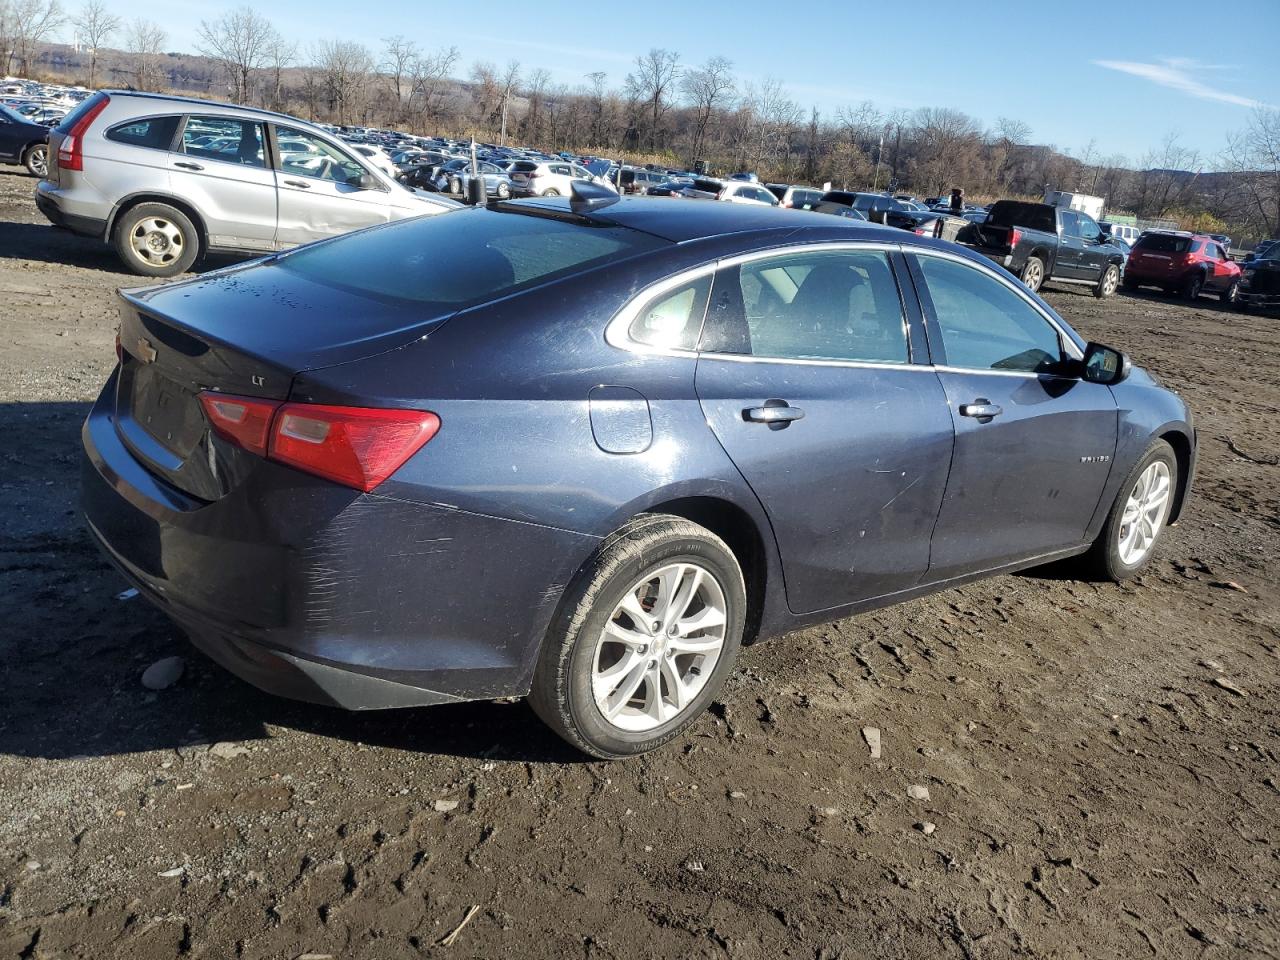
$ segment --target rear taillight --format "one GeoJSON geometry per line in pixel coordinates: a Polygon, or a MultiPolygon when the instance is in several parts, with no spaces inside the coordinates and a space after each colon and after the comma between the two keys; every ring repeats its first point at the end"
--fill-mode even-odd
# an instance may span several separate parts
{"type": "Polygon", "coordinates": [[[1009,230],[1008,239],[1008,245],[1011,250],[1015,248],[1022,239],[1022,231],[1015,227],[1009,230]]]}
{"type": "Polygon", "coordinates": [[[434,436],[441,426],[438,415],[424,411],[289,403],[208,392],[198,395],[214,433],[248,451],[332,481],[367,492],[381,484],[434,436]]]}
{"type": "Polygon", "coordinates": [[[289,403],[281,407],[276,416],[268,456],[272,459],[351,487],[368,492],[383,482],[434,436],[440,427],[438,415],[423,411],[377,408],[362,408],[289,403]]]}
{"type": "Polygon", "coordinates": [[[105,109],[110,99],[108,95],[102,95],[100,100],[83,114],[65,135],[59,146],[57,164],[61,170],[83,171],[83,138],[89,127],[99,114],[105,109]]]}
{"type": "Polygon", "coordinates": [[[209,421],[215,432],[224,439],[260,456],[267,456],[272,418],[281,402],[205,392],[200,394],[199,398],[209,421]]]}

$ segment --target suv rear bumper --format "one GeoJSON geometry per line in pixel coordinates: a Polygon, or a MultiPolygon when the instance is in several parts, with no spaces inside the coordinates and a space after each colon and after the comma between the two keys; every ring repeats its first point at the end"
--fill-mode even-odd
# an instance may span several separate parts
{"type": "Polygon", "coordinates": [[[37,208],[53,225],[81,235],[98,239],[104,239],[107,232],[107,220],[69,210],[66,202],[52,186],[47,180],[37,185],[35,196],[37,208]]]}

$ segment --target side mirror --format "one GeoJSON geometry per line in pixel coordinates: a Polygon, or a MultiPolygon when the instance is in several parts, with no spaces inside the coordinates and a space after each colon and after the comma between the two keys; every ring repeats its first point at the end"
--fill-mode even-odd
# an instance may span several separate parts
{"type": "Polygon", "coordinates": [[[374,175],[368,172],[363,172],[348,179],[348,184],[360,190],[373,190],[378,188],[378,182],[374,175]]]}
{"type": "Polygon", "coordinates": [[[1249,252],[1244,258],[1244,262],[1251,262],[1255,260],[1256,256],[1253,252],[1249,252]]]}
{"type": "Polygon", "coordinates": [[[1131,371],[1131,360],[1119,350],[1097,343],[1091,342],[1087,346],[1082,363],[1083,368],[1082,379],[1089,382],[1107,385],[1118,384],[1128,377],[1131,371]]]}

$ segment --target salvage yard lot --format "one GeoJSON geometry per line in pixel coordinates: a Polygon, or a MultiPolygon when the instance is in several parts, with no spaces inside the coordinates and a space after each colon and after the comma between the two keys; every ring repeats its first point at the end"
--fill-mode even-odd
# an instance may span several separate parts
{"type": "Polygon", "coordinates": [[[622,763],[584,762],[534,719],[525,705],[484,703],[355,716],[264,696],[206,661],[148,604],[119,596],[126,586],[89,544],[75,512],[79,424],[113,363],[114,288],[136,284],[106,247],[53,231],[34,210],[31,179],[0,167],[0,742],[0,957],[419,957],[1230,957],[1280,955],[1280,590],[1280,323],[1148,295],[1099,300],[1068,287],[1047,297],[1085,336],[1120,347],[1189,399],[1198,417],[1201,458],[1194,498],[1146,574],[1122,586],[1078,582],[1067,567],[1001,577],[749,649],[719,703],[682,738],[654,754],[622,763]],[[155,693],[139,683],[149,664],[174,654],[187,661],[180,681],[155,693]],[[879,729],[883,756],[872,760],[862,728],[879,729]]]}

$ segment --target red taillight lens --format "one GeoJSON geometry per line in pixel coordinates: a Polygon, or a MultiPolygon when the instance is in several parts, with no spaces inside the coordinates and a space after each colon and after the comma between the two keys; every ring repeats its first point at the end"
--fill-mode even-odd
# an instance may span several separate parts
{"type": "Polygon", "coordinates": [[[1017,228],[1011,228],[1008,235],[1008,247],[1013,250],[1022,239],[1022,231],[1017,228]]]}
{"type": "Polygon", "coordinates": [[[86,111],[75,123],[65,136],[59,146],[57,163],[61,170],[83,171],[83,136],[97,116],[105,109],[110,99],[108,95],[102,95],[100,100],[86,111]]]}
{"type": "Polygon", "coordinates": [[[333,406],[289,403],[279,408],[272,431],[268,456],[272,459],[330,480],[368,492],[382,483],[435,435],[441,425],[438,415],[424,411],[333,406]]]}
{"type": "Polygon", "coordinates": [[[281,404],[275,401],[206,392],[200,394],[199,398],[208,419],[215,432],[224,439],[260,456],[267,456],[272,418],[281,404]]]}

